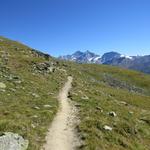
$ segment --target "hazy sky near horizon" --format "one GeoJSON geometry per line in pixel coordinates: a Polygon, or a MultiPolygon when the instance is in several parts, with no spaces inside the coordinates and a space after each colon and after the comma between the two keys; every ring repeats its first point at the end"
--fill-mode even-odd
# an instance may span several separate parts
{"type": "Polygon", "coordinates": [[[128,55],[139,55],[150,54],[150,0],[0,0],[0,35],[22,42],[30,46],[30,47],[38,49],[55,56],[74,53],[72,52],[79,50],[83,51],[88,50],[100,54],[110,51],[116,51],[128,55]]]}

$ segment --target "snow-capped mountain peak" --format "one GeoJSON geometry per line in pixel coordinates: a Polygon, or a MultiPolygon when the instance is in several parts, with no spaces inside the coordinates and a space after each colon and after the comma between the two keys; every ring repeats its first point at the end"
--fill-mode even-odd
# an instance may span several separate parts
{"type": "Polygon", "coordinates": [[[88,50],[84,52],[78,51],[77,51],[71,55],[62,56],[58,57],[61,59],[73,61],[81,63],[98,63],[98,62],[100,58],[100,56],[96,54],[91,52],[88,50]]]}

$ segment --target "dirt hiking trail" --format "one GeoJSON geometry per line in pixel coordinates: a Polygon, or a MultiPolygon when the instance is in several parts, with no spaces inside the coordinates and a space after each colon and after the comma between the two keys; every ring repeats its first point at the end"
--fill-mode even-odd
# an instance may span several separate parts
{"type": "Polygon", "coordinates": [[[44,150],[74,150],[75,148],[76,143],[77,139],[75,134],[73,124],[74,126],[75,117],[74,113],[75,111],[73,107],[70,103],[68,98],[68,94],[71,88],[73,78],[69,76],[67,81],[62,89],[60,90],[58,98],[60,106],[60,108],[50,127],[46,138],[46,142],[47,142],[44,146],[44,150]]]}

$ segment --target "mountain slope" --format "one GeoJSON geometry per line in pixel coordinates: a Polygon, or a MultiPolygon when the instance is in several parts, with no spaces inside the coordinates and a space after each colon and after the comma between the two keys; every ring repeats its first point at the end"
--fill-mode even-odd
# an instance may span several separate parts
{"type": "Polygon", "coordinates": [[[59,106],[57,101],[57,97],[59,90],[63,85],[69,75],[73,76],[72,90],[70,91],[69,96],[78,111],[76,126],[76,131],[81,142],[79,149],[86,150],[94,150],[98,149],[105,150],[148,150],[150,146],[150,132],[149,128],[150,122],[150,76],[138,72],[105,65],[87,64],[77,64],[73,62],[60,61],[38,51],[32,49],[20,43],[1,37],[0,38],[0,119],[0,133],[7,132],[14,132],[23,136],[24,138],[29,140],[29,146],[28,150],[40,150],[45,141],[46,132],[57,111],[59,106]]]}
{"type": "Polygon", "coordinates": [[[102,59],[101,57],[102,61],[101,59],[102,63],[105,63],[115,59],[117,59],[121,57],[121,54],[120,54],[116,52],[107,52],[109,53],[105,53],[102,57],[102,59]]]}

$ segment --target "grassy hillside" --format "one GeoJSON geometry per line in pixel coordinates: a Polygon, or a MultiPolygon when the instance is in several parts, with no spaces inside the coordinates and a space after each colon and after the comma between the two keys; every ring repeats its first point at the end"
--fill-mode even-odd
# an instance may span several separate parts
{"type": "Polygon", "coordinates": [[[28,150],[40,150],[41,145],[44,143],[44,138],[49,125],[56,113],[58,108],[57,95],[64,82],[66,81],[67,75],[72,75],[74,78],[72,91],[70,93],[70,97],[78,109],[79,115],[76,129],[82,143],[79,149],[86,150],[148,150],[150,146],[150,76],[141,73],[108,66],[91,64],[77,64],[63,61],[59,61],[47,55],[41,53],[19,43],[2,37],[0,37],[0,116],[0,133],[8,131],[19,133],[25,138],[29,140],[30,145],[28,150]],[[111,131],[104,129],[106,126],[110,127],[111,131]]]}
{"type": "Polygon", "coordinates": [[[77,102],[77,106],[79,110],[79,116],[80,122],[77,126],[77,130],[79,134],[83,144],[79,149],[88,150],[128,150],[148,150],[150,146],[150,76],[138,72],[120,69],[113,67],[106,66],[100,65],[73,65],[71,71],[75,79],[74,85],[72,91],[70,95],[73,101],[77,102]],[[104,130],[105,126],[111,127],[112,131],[104,130]]]}
{"type": "Polygon", "coordinates": [[[4,38],[0,38],[1,39],[0,44],[0,83],[5,85],[7,88],[0,88],[0,133],[8,131],[11,132],[15,132],[21,134],[22,136],[30,141],[29,150],[39,150],[41,145],[44,141],[45,134],[49,125],[53,118],[57,110],[58,106],[57,98],[56,97],[59,90],[66,78],[64,73],[59,68],[59,63],[52,59],[52,58],[37,52],[36,51],[16,42],[14,42],[4,38]],[[54,68],[47,68],[52,67],[54,68]]]}

